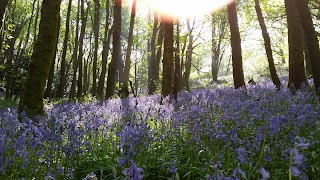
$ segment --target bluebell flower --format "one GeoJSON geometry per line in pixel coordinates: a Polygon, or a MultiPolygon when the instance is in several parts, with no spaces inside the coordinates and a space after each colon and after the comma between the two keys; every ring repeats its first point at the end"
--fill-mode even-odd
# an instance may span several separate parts
{"type": "Polygon", "coordinates": [[[301,173],[296,166],[291,166],[291,171],[293,176],[299,176],[301,173]]]}
{"type": "Polygon", "coordinates": [[[262,177],[261,180],[266,180],[270,178],[270,173],[266,171],[264,167],[262,167],[259,171],[262,177]]]}

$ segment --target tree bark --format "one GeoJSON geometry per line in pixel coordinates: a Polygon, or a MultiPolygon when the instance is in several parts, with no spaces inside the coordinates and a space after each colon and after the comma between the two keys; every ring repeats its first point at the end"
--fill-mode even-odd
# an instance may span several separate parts
{"type": "Polygon", "coordinates": [[[193,36],[192,32],[194,28],[194,24],[191,28],[190,23],[190,19],[187,19],[187,26],[189,37],[188,45],[186,55],[185,67],[184,76],[184,84],[185,86],[187,91],[190,91],[189,83],[189,79],[191,71],[191,67],[193,54],[193,36]]]}
{"type": "Polygon", "coordinates": [[[94,96],[96,95],[97,85],[96,80],[97,82],[97,60],[99,44],[99,37],[100,19],[100,4],[99,0],[94,0],[95,7],[94,18],[94,41],[95,45],[94,50],[93,67],[92,69],[93,73],[92,76],[93,74],[92,95],[94,96]]]}
{"type": "Polygon", "coordinates": [[[301,20],[303,29],[305,36],[305,41],[307,45],[309,52],[310,60],[314,82],[315,88],[317,92],[318,95],[320,95],[320,55],[319,44],[316,32],[313,24],[312,17],[308,8],[308,3],[304,0],[296,0],[297,5],[301,20]]]}
{"type": "Polygon", "coordinates": [[[243,68],[242,58],[241,41],[239,29],[238,24],[237,12],[236,7],[236,2],[232,2],[227,6],[228,12],[228,18],[230,26],[231,37],[232,57],[233,74],[234,84],[235,88],[239,88],[245,86],[243,68]]]}
{"type": "Polygon", "coordinates": [[[131,56],[133,41],[133,35],[134,21],[136,13],[136,5],[137,1],[135,0],[133,0],[132,5],[131,15],[130,19],[130,23],[128,39],[128,44],[125,58],[125,63],[123,81],[123,87],[124,85],[127,89],[128,88],[128,84],[130,72],[131,64],[131,56]]]}
{"type": "Polygon", "coordinates": [[[64,36],[63,49],[62,55],[60,63],[60,76],[59,83],[57,91],[57,96],[58,98],[62,98],[64,94],[64,89],[66,82],[66,57],[68,45],[69,38],[70,24],[70,19],[72,3],[72,0],[69,0],[68,5],[66,21],[66,27],[64,36]]]}
{"type": "MultiPolygon", "coordinates": [[[[54,54],[52,60],[48,77],[47,84],[45,92],[44,98],[53,98],[52,92],[52,88],[54,77],[55,62],[57,51],[58,51],[57,48],[58,43],[56,43],[54,54]]],[[[59,17],[58,29],[57,33],[58,33],[56,37],[57,38],[56,41],[58,42],[59,37],[60,25],[61,22],[59,21],[61,20],[59,17]]]]}
{"type": "Polygon", "coordinates": [[[29,117],[33,117],[37,115],[45,115],[43,108],[44,107],[43,100],[44,90],[46,82],[54,54],[55,48],[57,41],[58,29],[59,15],[61,0],[43,0],[42,5],[41,16],[41,20],[39,30],[39,35],[35,45],[30,64],[25,83],[23,87],[18,109],[19,114],[20,113],[25,110],[29,117]]]}
{"type": "MultiPolygon", "coordinates": [[[[0,22],[2,22],[6,7],[7,7],[9,0],[3,0],[1,1],[0,2],[0,22]]],[[[1,23],[0,23],[1,25],[3,24],[1,23]]],[[[1,30],[1,26],[0,28],[1,30]]]]}
{"type": "Polygon", "coordinates": [[[70,91],[69,98],[74,98],[76,94],[76,86],[77,78],[78,64],[78,55],[79,39],[79,31],[80,7],[81,0],[78,0],[77,14],[76,17],[76,28],[75,33],[74,46],[72,58],[73,60],[73,69],[72,82],[70,91]]]}
{"type": "Polygon", "coordinates": [[[175,64],[174,72],[173,87],[173,96],[176,101],[177,101],[178,96],[178,92],[180,89],[180,73],[181,75],[180,60],[180,26],[179,20],[177,17],[176,24],[176,40],[175,57],[174,55],[175,60],[174,64],[175,64]]]}
{"type": "Polygon", "coordinates": [[[117,71],[119,62],[121,61],[121,24],[122,20],[121,15],[121,10],[122,0],[115,0],[114,9],[114,20],[113,27],[114,25],[113,36],[113,46],[112,59],[109,65],[108,72],[107,84],[106,93],[106,99],[108,99],[112,97],[114,93],[115,88],[117,71]]]}
{"type": "Polygon", "coordinates": [[[110,21],[109,23],[110,11],[110,1],[108,0],[106,2],[106,15],[105,28],[103,45],[102,56],[102,67],[101,72],[98,83],[97,92],[98,97],[101,98],[103,97],[103,92],[105,79],[107,62],[109,54],[110,44],[111,39],[111,35],[113,31],[113,25],[109,30],[110,21]]]}
{"type": "MultiPolygon", "coordinates": [[[[85,12],[84,5],[84,0],[81,0],[81,29],[79,39],[79,47],[78,62],[78,72],[77,89],[78,87],[77,93],[77,97],[80,98],[82,97],[83,89],[83,56],[84,46],[83,48],[85,33],[86,28],[88,13],[89,8],[88,6],[85,12]]],[[[89,7],[89,4],[88,5],[89,7]]]]}
{"type": "Polygon", "coordinates": [[[301,88],[301,84],[306,82],[305,68],[304,64],[303,49],[303,35],[300,18],[295,2],[291,0],[285,0],[285,7],[287,16],[288,32],[289,55],[289,78],[288,87],[292,89],[292,84],[295,89],[299,89],[301,88]]]}
{"type": "Polygon", "coordinates": [[[274,85],[279,89],[281,85],[279,78],[277,74],[274,62],[273,54],[272,53],[270,37],[268,32],[265,23],[260,6],[259,0],[255,0],[255,8],[259,22],[261,28],[264,41],[265,48],[268,61],[271,78],[273,82],[274,85]]]}
{"type": "Polygon", "coordinates": [[[162,16],[161,19],[164,23],[165,28],[164,45],[163,65],[163,69],[162,86],[162,94],[164,97],[168,96],[172,94],[173,77],[174,71],[174,67],[173,48],[173,18],[169,16],[162,16]]]}
{"type": "Polygon", "coordinates": [[[147,78],[149,79],[148,84],[148,94],[151,95],[156,91],[156,81],[155,83],[156,76],[156,72],[154,71],[158,70],[156,68],[157,64],[156,59],[156,37],[158,29],[159,16],[157,12],[155,10],[154,15],[154,19],[152,35],[150,43],[151,56],[150,57],[148,72],[149,77],[147,78]]]}

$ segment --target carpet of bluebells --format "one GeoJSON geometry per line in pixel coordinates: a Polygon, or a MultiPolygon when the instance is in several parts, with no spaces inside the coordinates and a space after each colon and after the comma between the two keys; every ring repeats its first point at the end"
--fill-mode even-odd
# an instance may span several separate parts
{"type": "Polygon", "coordinates": [[[49,105],[45,106],[48,117],[38,118],[38,122],[31,121],[23,115],[19,122],[16,108],[9,108],[0,110],[0,179],[129,179],[135,180],[144,179],[209,179],[231,179],[320,179],[320,101],[310,87],[306,87],[292,95],[285,87],[278,90],[267,80],[256,85],[250,85],[245,89],[234,89],[230,87],[224,87],[217,89],[204,89],[180,93],[178,101],[169,103],[167,98],[160,105],[160,96],[156,95],[145,97],[89,102],[85,103],[71,102],[49,105]]]}

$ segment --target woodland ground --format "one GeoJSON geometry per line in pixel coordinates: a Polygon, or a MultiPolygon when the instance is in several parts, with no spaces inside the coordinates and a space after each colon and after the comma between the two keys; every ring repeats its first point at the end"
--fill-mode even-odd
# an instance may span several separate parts
{"type": "Polygon", "coordinates": [[[246,89],[235,89],[231,87],[221,87],[217,89],[200,89],[190,92],[180,93],[178,101],[169,103],[167,98],[160,104],[160,96],[156,95],[125,99],[114,99],[106,101],[81,102],[66,102],[46,105],[47,118],[38,118],[38,122],[31,121],[22,114],[22,122],[18,122],[18,115],[15,107],[8,107],[0,109],[0,179],[100,179],[320,179],[320,106],[319,99],[309,87],[305,87],[293,95],[285,88],[277,90],[269,80],[264,80],[254,85],[248,85],[246,89]]]}

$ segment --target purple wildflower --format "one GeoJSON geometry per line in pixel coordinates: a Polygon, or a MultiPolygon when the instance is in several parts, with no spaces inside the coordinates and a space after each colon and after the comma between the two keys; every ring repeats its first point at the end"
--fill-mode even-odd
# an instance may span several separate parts
{"type": "Polygon", "coordinates": [[[262,167],[259,171],[262,177],[261,180],[266,180],[270,178],[270,173],[266,171],[264,167],[262,167]]]}

